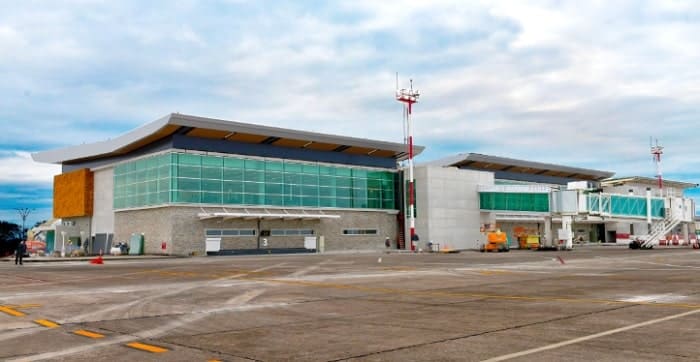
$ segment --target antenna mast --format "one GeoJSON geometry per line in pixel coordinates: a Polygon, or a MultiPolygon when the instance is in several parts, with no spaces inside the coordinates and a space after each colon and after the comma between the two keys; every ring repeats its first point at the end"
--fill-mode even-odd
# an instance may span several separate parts
{"type": "Polygon", "coordinates": [[[656,144],[652,145],[650,137],[650,147],[652,156],[654,161],[656,165],[656,174],[658,181],[658,186],[662,197],[663,195],[663,183],[661,167],[661,156],[663,153],[663,147],[658,144],[658,139],[656,140],[656,144]]]}
{"type": "Polygon", "coordinates": [[[408,187],[409,197],[409,208],[408,213],[410,228],[410,247],[412,251],[416,251],[416,246],[414,242],[416,238],[415,229],[415,217],[414,206],[415,202],[414,187],[413,150],[413,129],[411,120],[412,112],[412,104],[417,103],[420,93],[412,88],[412,78],[410,81],[410,89],[398,89],[398,72],[397,74],[397,81],[396,100],[404,104],[404,111],[406,115],[406,127],[408,134],[408,151],[409,183],[408,187]]]}

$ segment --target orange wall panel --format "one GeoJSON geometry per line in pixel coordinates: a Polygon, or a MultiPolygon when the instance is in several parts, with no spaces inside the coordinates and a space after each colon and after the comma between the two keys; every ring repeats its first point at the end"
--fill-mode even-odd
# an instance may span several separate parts
{"type": "Polygon", "coordinates": [[[93,212],[94,180],[93,172],[88,169],[82,169],[54,176],[54,191],[53,214],[54,218],[91,216],[93,212]]]}

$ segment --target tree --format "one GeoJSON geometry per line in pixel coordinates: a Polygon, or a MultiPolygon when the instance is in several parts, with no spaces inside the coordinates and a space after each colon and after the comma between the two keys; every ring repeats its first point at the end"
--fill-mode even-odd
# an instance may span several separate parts
{"type": "Polygon", "coordinates": [[[4,256],[12,253],[15,249],[17,244],[21,241],[23,233],[22,234],[21,226],[17,224],[5,221],[0,221],[0,256],[4,256]]]}

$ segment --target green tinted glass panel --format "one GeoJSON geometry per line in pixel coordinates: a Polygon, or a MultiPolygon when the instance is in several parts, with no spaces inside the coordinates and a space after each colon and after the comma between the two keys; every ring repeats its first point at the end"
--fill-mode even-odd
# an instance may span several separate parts
{"type": "Polygon", "coordinates": [[[284,192],[284,185],[282,184],[269,184],[269,183],[265,185],[265,193],[268,194],[277,194],[282,195],[284,192]]]}
{"type": "Polygon", "coordinates": [[[114,167],[114,208],[125,208],[172,203],[198,203],[224,205],[255,205],[395,209],[397,204],[395,197],[397,174],[393,172],[291,161],[249,159],[244,157],[204,155],[174,152],[131,161],[114,167]]]}
{"type": "Polygon", "coordinates": [[[312,197],[304,196],[301,198],[302,206],[309,207],[318,207],[319,203],[319,201],[318,197],[314,196],[312,197]]]}
{"type": "Polygon", "coordinates": [[[480,202],[480,209],[485,210],[512,211],[549,212],[549,199],[547,193],[527,193],[483,192],[479,194],[480,202]]]}
{"type": "Polygon", "coordinates": [[[651,213],[652,217],[662,218],[665,216],[664,209],[664,201],[665,200],[656,198],[651,200],[651,213]]]}
{"type": "Polygon", "coordinates": [[[222,201],[222,193],[201,192],[201,202],[204,203],[209,203],[220,204],[222,201]]]}
{"type": "Polygon", "coordinates": [[[169,194],[170,186],[170,155],[164,155],[152,156],[118,165],[114,167],[113,184],[113,207],[118,209],[161,204],[165,204],[170,202],[169,194]]]}
{"type": "Polygon", "coordinates": [[[178,157],[178,164],[181,165],[201,166],[201,157],[200,155],[190,154],[179,154],[178,157]]]}
{"type": "Polygon", "coordinates": [[[302,164],[291,162],[285,162],[284,167],[285,172],[294,173],[300,173],[302,170],[302,164]]]}
{"type": "Polygon", "coordinates": [[[207,192],[221,192],[222,190],[222,182],[219,180],[206,180],[206,179],[201,181],[201,190],[207,192]]]}
{"type": "Polygon", "coordinates": [[[283,172],[284,170],[284,164],[281,162],[272,161],[268,161],[265,165],[265,169],[268,171],[276,171],[283,172]]]}
{"type": "Polygon", "coordinates": [[[237,168],[241,169],[244,168],[244,162],[246,162],[242,159],[227,157],[225,158],[224,159],[224,167],[227,168],[237,168]]]}
{"type": "Polygon", "coordinates": [[[201,170],[201,177],[204,179],[221,179],[222,177],[222,170],[224,170],[220,167],[218,168],[208,167],[203,167],[201,170]]]}
{"type": "Polygon", "coordinates": [[[202,167],[210,167],[218,169],[221,169],[223,164],[223,159],[222,157],[210,156],[202,156],[201,163],[202,167]]]}
{"type": "Polygon", "coordinates": [[[244,177],[244,173],[243,169],[224,169],[223,174],[223,180],[243,181],[244,177]]]}

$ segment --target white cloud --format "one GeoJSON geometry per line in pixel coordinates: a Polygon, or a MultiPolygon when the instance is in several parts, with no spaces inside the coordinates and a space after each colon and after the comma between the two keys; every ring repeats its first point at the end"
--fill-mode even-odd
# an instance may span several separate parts
{"type": "Polygon", "coordinates": [[[33,161],[29,152],[19,151],[0,153],[0,184],[6,183],[19,184],[33,183],[46,184],[52,184],[54,175],[61,173],[59,165],[38,163],[33,161]]]}
{"type": "MultiPolygon", "coordinates": [[[[699,10],[694,2],[460,1],[408,1],[397,4],[370,0],[314,5],[297,2],[264,3],[224,2],[215,8],[189,1],[168,7],[138,2],[62,3],[37,10],[29,5],[10,5],[0,17],[0,54],[12,48],[12,56],[0,57],[0,69],[9,69],[0,86],[0,123],[7,126],[0,142],[13,149],[48,148],[107,139],[173,111],[330,133],[401,141],[401,107],[393,100],[394,72],[399,71],[405,82],[411,76],[424,95],[415,109],[416,143],[427,146],[431,158],[449,155],[430,153],[430,148],[448,152],[478,152],[615,171],[621,174],[654,174],[648,155],[648,136],[657,136],[666,147],[664,173],[700,176],[698,163],[693,156],[699,125],[700,51],[694,38],[700,33],[699,10]]],[[[34,178],[42,172],[29,171],[12,177],[34,178]]]]}

